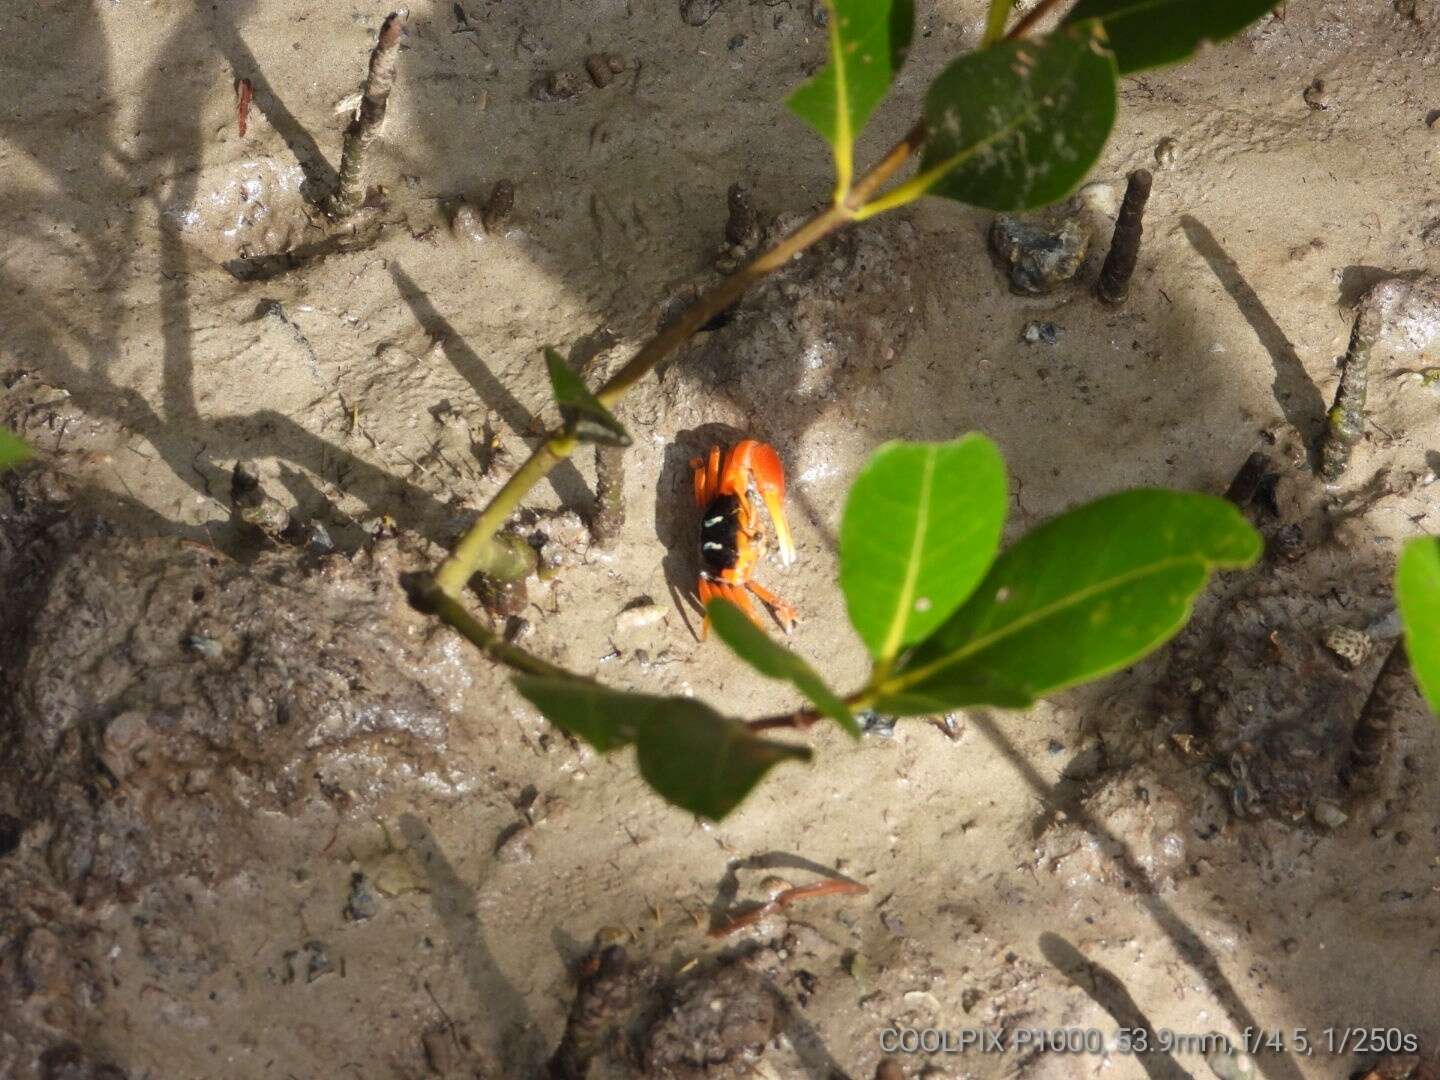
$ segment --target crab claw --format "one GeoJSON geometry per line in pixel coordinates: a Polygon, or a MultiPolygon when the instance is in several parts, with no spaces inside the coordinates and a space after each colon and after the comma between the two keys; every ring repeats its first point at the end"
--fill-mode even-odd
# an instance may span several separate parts
{"type": "Polygon", "coordinates": [[[789,567],[795,560],[796,554],[790,531],[784,515],[785,478],[782,464],[776,451],[770,445],[754,440],[745,440],[737,445],[734,452],[755,490],[761,497],[773,522],[783,564],[789,567]]]}

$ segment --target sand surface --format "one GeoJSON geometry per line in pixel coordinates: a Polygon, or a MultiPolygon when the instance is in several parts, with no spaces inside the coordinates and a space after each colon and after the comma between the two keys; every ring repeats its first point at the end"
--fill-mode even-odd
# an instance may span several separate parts
{"type": "MultiPolygon", "coordinates": [[[[1353,796],[1322,751],[1352,730],[1389,643],[1351,670],[1315,643],[1330,629],[1383,622],[1397,545],[1433,526],[1440,399],[1418,372],[1440,360],[1424,332],[1391,335],[1375,355],[1371,429],[1338,490],[1323,491],[1303,460],[1334,391],[1358,295],[1386,275],[1440,270],[1440,6],[1421,0],[1411,18],[1380,2],[1299,2],[1188,66],[1130,77],[1087,213],[1100,234],[1077,282],[1039,299],[1012,295],[986,248],[990,215],[935,201],[883,218],[829,242],[628,397],[627,526],[613,551],[594,549],[585,532],[594,463],[583,454],[533,493],[524,527],[546,534],[559,575],[531,588],[520,641],[538,654],[624,687],[700,696],[743,718],[778,712],[794,697],[694,635],[688,458],[740,434],[773,442],[787,463],[799,563],[760,575],[801,610],[793,646],[844,689],[866,670],[835,584],[835,528],[854,472],[880,442],[984,431],[1003,448],[1011,476],[1010,537],[1068,506],[1128,485],[1222,491],[1252,450],[1273,456],[1279,518],[1252,511],[1272,542],[1283,524],[1301,525],[1304,552],[1218,584],[1186,639],[1136,669],[1021,714],[970,713],[852,742],[824,727],[809,734],[818,765],[781,769],[723,825],[702,825],[651,796],[626,756],[602,760],[550,730],[495,668],[403,609],[395,574],[434,561],[525,454],[548,414],[543,345],[612,369],[647,338],[666,304],[715,279],[731,183],[747,185],[764,221],[811,211],[830,193],[828,150],[780,102],[824,57],[807,0],[725,0],[702,27],[682,22],[675,0],[470,0],[414,6],[372,181],[383,189],[380,240],[264,280],[236,280],[235,263],[300,247],[319,235],[303,193],[333,177],[348,108],[384,10],[287,0],[53,0],[0,6],[0,416],[75,486],[64,502],[130,536],[187,537],[246,561],[265,545],[232,520],[231,471],[244,462],[289,515],[365,561],[378,606],[350,630],[389,620],[386,679],[432,681],[423,720],[363,746],[349,734],[244,745],[254,766],[226,801],[178,783],[144,813],[210,823],[122,886],[84,889],[43,869],[62,823],[39,812],[0,869],[14,906],[0,933],[15,1000],[0,1073],[57,1076],[57,1046],[144,1078],[531,1076],[560,1038],[580,961],[599,930],[665,974],[772,943],[756,962],[787,1003],[779,1041],[733,1075],[869,1077],[886,1028],[1101,1030],[1103,1053],[918,1054],[903,1060],[911,1076],[1212,1076],[1195,1046],[1143,1060],[1115,1049],[1117,1028],[1143,1026],[1189,1034],[1308,1030],[1314,1053],[1261,1057],[1256,1076],[1343,1077],[1376,1057],[1328,1051],[1348,1027],[1384,1026],[1436,1048],[1440,1027],[1440,731],[1410,694],[1371,793],[1353,796]],[[1255,806],[1214,775],[1233,746],[1186,754],[1173,737],[1187,707],[1257,714],[1266,763],[1255,806]],[[1126,172],[1156,170],[1137,279],[1126,307],[1103,308],[1090,293],[1126,172]],[[726,904],[759,900],[768,875],[800,885],[837,870],[869,886],[867,896],[819,899],[718,943],[704,933],[726,904]],[[504,178],[516,188],[513,216],[490,234],[453,224],[504,178]],[[617,53],[626,69],[602,89],[583,70],[592,52],[617,53]],[[582,89],[568,100],[537,100],[531,87],[558,71],[582,89]],[[36,980],[35,942],[54,926],[55,980],[36,980]],[[373,913],[346,918],[356,873],[376,887],[373,913]],[[236,131],[234,82],[254,84],[248,134],[236,131]],[[1054,322],[1055,345],[1021,342],[1030,320],[1054,322]],[[1334,828],[1316,821],[1317,801],[1348,815],[1334,828]],[[1271,744],[1271,712],[1299,733],[1271,744]]],[[[979,0],[919,0],[914,52],[859,155],[874,157],[908,127],[931,77],[981,33],[979,0]]],[[[9,774],[6,806],[40,777],[9,774]]]]}

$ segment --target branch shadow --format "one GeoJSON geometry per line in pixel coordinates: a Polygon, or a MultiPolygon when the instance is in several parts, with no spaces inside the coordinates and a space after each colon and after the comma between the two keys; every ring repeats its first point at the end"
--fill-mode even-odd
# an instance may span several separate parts
{"type": "MultiPolygon", "coordinates": [[[[1113,857],[1119,869],[1131,886],[1129,892],[1171,943],[1180,957],[1194,970],[1234,1024],[1240,1031],[1262,1027],[1223,972],[1213,952],[1163,898],[1146,892],[1143,884],[1146,878],[1129,845],[1119,836],[1082,808],[1071,805],[1066,809],[1071,819],[1098,841],[1102,851],[1116,853],[1113,857]]],[[[984,735],[1034,792],[1046,809],[1052,813],[1057,800],[1053,789],[1002,732],[987,712],[976,711],[969,714],[974,726],[984,735]]],[[[1263,1051],[1255,1056],[1256,1065],[1261,1075],[1274,1080],[1303,1080],[1303,1076],[1292,1060],[1280,1054],[1263,1051]]],[[[1124,1005],[1112,996],[1111,1004],[1124,1005]]]]}
{"type": "MultiPolygon", "coordinates": [[[[494,412],[519,436],[533,440],[537,430],[537,417],[508,390],[435,307],[424,290],[402,270],[397,262],[391,262],[389,269],[398,291],[424,332],[439,344],[447,359],[460,375],[466,379],[486,406],[494,412]]],[[[594,500],[575,463],[566,459],[552,470],[547,479],[563,506],[587,515],[594,500]]]]}
{"type": "MultiPolygon", "coordinates": [[[[1136,1004],[1121,980],[1105,967],[1090,961],[1066,940],[1058,935],[1048,932],[1040,936],[1041,952],[1050,963],[1110,1014],[1118,1028],[1137,1030],[1149,1033],[1158,1031],[1136,1004]]],[[[1154,1048],[1134,1052],[1134,1057],[1151,1080],[1193,1080],[1192,1075],[1181,1067],[1170,1054],[1154,1048]]]]}
{"type": "Polygon", "coordinates": [[[1312,448],[1327,408],[1320,390],[1310,378],[1295,348],[1228,253],[1205,225],[1191,215],[1181,215],[1180,223],[1191,245],[1206,262],[1237,306],[1270,356],[1276,372],[1272,387],[1274,396],[1286,419],[1303,437],[1306,444],[1312,448]]]}
{"type": "Polygon", "coordinates": [[[464,973],[478,1007],[476,1013],[489,1021],[494,1045],[499,1048],[503,1075],[520,1076],[525,1062],[542,1059],[537,1029],[522,997],[501,970],[489,948],[478,917],[479,906],[475,888],[462,880],[446,857],[428,826],[414,814],[406,813],[399,818],[399,829],[408,846],[420,856],[428,879],[432,905],[462,963],[464,973]]]}
{"type": "Polygon", "coordinates": [[[249,6],[231,2],[225,15],[206,20],[209,37],[230,66],[235,79],[249,78],[253,91],[253,106],[272,126],[295,158],[306,178],[301,195],[313,203],[338,185],[338,175],[312,136],[287,107],[283,99],[271,86],[258,61],[240,33],[235,16],[237,9],[243,13],[249,6]]]}

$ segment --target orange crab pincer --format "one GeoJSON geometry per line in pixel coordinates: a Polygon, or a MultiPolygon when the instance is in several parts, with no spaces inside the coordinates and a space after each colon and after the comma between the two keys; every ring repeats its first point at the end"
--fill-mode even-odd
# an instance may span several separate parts
{"type": "MultiPolygon", "coordinates": [[[[797,619],[794,608],[752,578],[760,559],[766,534],[758,503],[762,503],[770,516],[783,563],[788,566],[794,561],[795,551],[783,510],[785,484],[783,468],[777,453],[770,445],[754,440],[743,440],[724,453],[718,445],[711,448],[708,457],[691,460],[696,502],[701,507],[699,597],[703,605],[713,597],[723,597],[736,605],[763,629],[763,624],[747,595],[747,590],[763,602],[788,635],[797,619]]],[[[702,638],[708,630],[708,617],[702,629],[702,638]]]]}

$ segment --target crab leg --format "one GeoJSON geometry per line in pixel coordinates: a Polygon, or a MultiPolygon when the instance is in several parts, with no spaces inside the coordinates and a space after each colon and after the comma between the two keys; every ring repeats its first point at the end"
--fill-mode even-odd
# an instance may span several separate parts
{"type": "Polygon", "coordinates": [[[773,522],[783,564],[789,566],[795,561],[796,554],[792,538],[784,514],[785,481],[783,467],[773,447],[755,440],[743,440],[731,452],[735,462],[729,467],[747,472],[751,483],[762,499],[773,522]]]}
{"type": "Polygon", "coordinates": [[[746,583],[746,588],[762,601],[770,610],[787,635],[792,633],[798,621],[797,613],[794,608],[777,595],[755,581],[751,580],[746,583]]]}
{"type": "MultiPolygon", "coordinates": [[[[718,597],[730,602],[740,609],[756,626],[764,630],[764,625],[745,591],[731,584],[707,578],[701,578],[698,584],[698,594],[702,606],[707,605],[710,599],[718,597]]],[[[705,640],[708,635],[709,620],[708,612],[701,628],[701,640],[705,640]]]]}

